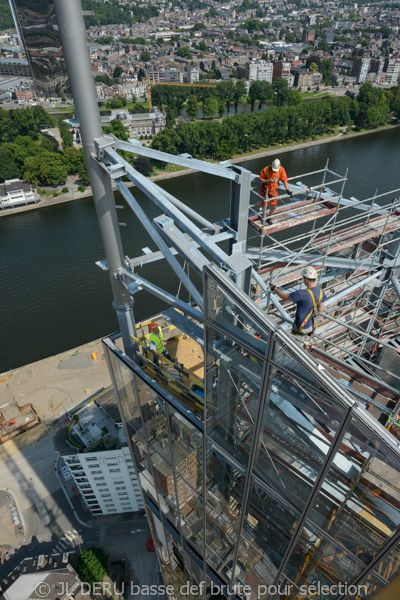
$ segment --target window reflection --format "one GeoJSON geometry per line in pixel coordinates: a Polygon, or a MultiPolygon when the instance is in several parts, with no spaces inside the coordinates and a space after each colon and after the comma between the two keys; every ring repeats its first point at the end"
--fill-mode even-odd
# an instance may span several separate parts
{"type": "Polygon", "coordinates": [[[300,587],[304,585],[310,586],[314,582],[319,582],[321,586],[327,586],[332,589],[323,596],[326,598],[339,598],[343,593],[339,593],[339,588],[333,586],[341,583],[348,584],[360,573],[363,567],[362,563],[343,550],[340,546],[315,529],[311,524],[307,523],[303,529],[298,542],[291,555],[284,573],[300,587]]]}
{"type": "Polygon", "coordinates": [[[255,471],[260,478],[297,509],[302,510],[312,491],[313,486],[323,465],[345,412],[322,394],[318,394],[304,383],[299,381],[296,375],[289,375],[278,368],[273,367],[270,377],[264,408],[262,435],[255,466],[255,471]]]}
{"type": "MultiPolygon", "coordinates": [[[[357,421],[353,419],[334,458],[330,471],[314,504],[310,518],[367,565],[391,536],[400,523],[400,490],[399,463],[386,448],[381,445],[373,434],[357,421]]],[[[380,565],[382,573],[398,572],[399,566],[399,553],[397,548],[390,557],[380,565]]]]}
{"type": "Polygon", "coordinates": [[[257,415],[258,401],[264,365],[263,361],[258,358],[242,346],[230,338],[211,329],[207,329],[206,337],[207,349],[207,365],[206,404],[207,434],[245,466],[247,463],[251,445],[255,420],[257,415]]]}

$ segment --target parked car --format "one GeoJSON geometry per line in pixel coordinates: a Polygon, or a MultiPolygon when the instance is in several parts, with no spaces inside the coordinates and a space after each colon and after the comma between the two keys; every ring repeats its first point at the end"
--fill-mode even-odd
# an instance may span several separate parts
{"type": "Polygon", "coordinates": [[[146,541],[146,545],[148,552],[154,552],[155,550],[154,543],[152,538],[148,538],[146,541]]]}

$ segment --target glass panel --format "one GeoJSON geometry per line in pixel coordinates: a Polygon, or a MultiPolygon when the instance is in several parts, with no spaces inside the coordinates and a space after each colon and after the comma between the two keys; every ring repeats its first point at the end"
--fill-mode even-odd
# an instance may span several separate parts
{"type": "Polygon", "coordinates": [[[146,442],[142,437],[132,430],[130,423],[127,426],[130,437],[132,452],[136,467],[138,471],[140,485],[146,492],[150,494],[154,502],[158,503],[157,496],[155,490],[155,485],[149,456],[146,442]]]}
{"type": "Polygon", "coordinates": [[[226,330],[228,335],[231,335],[243,344],[248,346],[262,356],[265,356],[268,338],[268,332],[265,327],[261,327],[248,313],[243,311],[238,304],[237,298],[231,297],[210,277],[206,273],[206,287],[205,318],[214,323],[217,328],[221,328],[226,330]]]}
{"type": "Polygon", "coordinates": [[[290,541],[296,529],[300,515],[280,502],[269,492],[254,482],[251,489],[243,527],[239,550],[238,563],[241,569],[238,579],[253,586],[255,582],[272,584],[274,580],[290,541]]]}
{"type": "Polygon", "coordinates": [[[214,445],[207,441],[207,460],[206,471],[207,475],[206,508],[206,554],[208,562],[221,576],[225,580],[229,581],[232,573],[228,574],[232,569],[235,546],[237,542],[245,481],[245,477],[225,459],[214,445]]]}
{"type": "Polygon", "coordinates": [[[400,574],[400,545],[396,545],[389,553],[379,564],[374,570],[382,577],[388,581],[392,581],[396,576],[400,574]]]}
{"type": "MultiPolygon", "coordinates": [[[[338,583],[346,584],[350,582],[360,573],[364,566],[363,564],[343,550],[341,546],[333,542],[317,531],[311,524],[307,523],[302,532],[297,544],[289,558],[284,575],[295,581],[299,587],[312,585],[316,583],[329,588],[327,592],[318,596],[322,599],[339,598],[343,593],[339,592],[338,583]]],[[[310,589],[307,594],[312,595],[310,589]]]]}
{"type": "Polygon", "coordinates": [[[139,406],[139,398],[133,373],[120,359],[103,344],[104,349],[107,354],[116,386],[116,390],[120,401],[123,414],[127,422],[137,431],[142,432],[143,426],[139,406]]]}
{"type": "Polygon", "coordinates": [[[45,2],[33,2],[29,0],[13,0],[14,6],[23,40],[26,53],[29,58],[29,63],[31,67],[37,94],[47,96],[63,96],[67,87],[67,75],[55,13],[53,0],[45,2]]]}
{"type": "MultiPolygon", "coordinates": [[[[366,564],[372,560],[400,524],[400,486],[399,461],[392,456],[388,449],[378,442],[374,435],[356,420],[352,420],[335,457],[328,475],[324,481],[322,488],[313,505],[310,519],[318,524],[323,529],[366,564]]],[[[381,566],[382,572],[394,569],[397,573],[399,565],[399,553],[397,548],[391,557],[381,566]]]]}
{"type": "Polygon", "coordinates": [[[328,393],[325,383],[322,383],[303,366],[299,360],[295,358],[278,342],[276,341],[272,355],[272,359],[278,367],[283,367],[290,373],[290,377],[285,375],[288,379],[295,378],[298,385],[300,385],[302,381],[308,382],[317,389],[321,390],[324,394],[328,393]],[[299,377],[296,379],[296,373],[299,377]]]}
{"type": "Polygon", "coordinates": [[[270,375],[264,410],[262,435],[255,466],[255,472],[259,478],[297,509],[302,511],[308,499],[343,417],[343,410],[335,405],[323,395],[315,392],[304,383],[299,384],[295,377],[290,377],[278,369],[273,368],[270,375]]]}
{"type": "Polygon", "coordinates": [[[375,596],[381,589],[388,584],[382,581],[372,572],[365,576],[360,583],[356,586],[349,586],[348,591],[349,593],[345,600],[372,600],[375,596]]]}
{"type": "Polygon", "coordinates": [[[208,327],[206,334],[207,351],[206,356],[206,371],[207,375],[206,392],[206,426],[207,434],[212,438],[225,450],[245,466],[248,461],[252,438],[254,421],[256,417],[264,364],[240,345],[231,339],[208,327]]]}

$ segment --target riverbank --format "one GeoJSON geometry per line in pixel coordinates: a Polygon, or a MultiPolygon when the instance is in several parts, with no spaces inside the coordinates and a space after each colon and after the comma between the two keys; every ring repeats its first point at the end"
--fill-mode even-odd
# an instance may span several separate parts
{"type": "MultiPolygon", "coordinates": [[[[360,132],[345,133],[341,133],[311,141],[298,144],[278,145],[244,154],[237,155],[230,159],[231,164],[237,164],[251,160],[311,147],[351,138],[389,130],[400,127],[400,123],[360,132]]],[[[63,194],[55,198],[54,197],[44,198],[37,204],[33,204],[0,211],[0,217],[52,206],[93,196],[90,187],[83,192],[75,192],[63,194]]],[[[182,169],[172,172],[160,173],[149,178],[152,181],[156,182],[196,173],[196,169],[182,169]]],[[[129,182],[127,187],[132,187],[135,185],[129,182]]],[[[117,190],[114,184],[112,189],[117,190]]]]}

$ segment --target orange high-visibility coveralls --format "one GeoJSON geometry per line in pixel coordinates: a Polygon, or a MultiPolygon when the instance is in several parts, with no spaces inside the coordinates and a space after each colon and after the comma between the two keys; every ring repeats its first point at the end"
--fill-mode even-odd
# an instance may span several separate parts
{"type": "Polygon", "coordinates": [[[267,183],[262,184],[260,191],[260,195],[263,196],[262,205],[263,210],[265,206],[265,202],[266,192],[269,199],[269,201],[267,201],[267,205],[271,204],[272,206],[276,206],[278,201],[277,199],[278,193],[278,184],[280,181],[285,182],[288,180],[287,175],[284,168],[281,165],[278,171],[273,171],[271,164],[262,170],[260,174],[260,180],[267,179],[273,179],[274,181],[267,183]]]}

